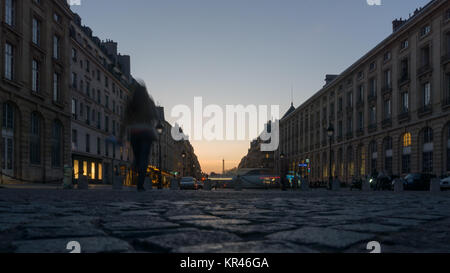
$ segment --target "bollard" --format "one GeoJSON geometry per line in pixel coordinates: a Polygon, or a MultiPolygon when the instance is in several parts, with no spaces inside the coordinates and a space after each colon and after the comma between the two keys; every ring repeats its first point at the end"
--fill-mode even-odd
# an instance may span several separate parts
{"type": "Polygon", "coordinates": [[[179,184],[178,179],[174,178],[171,179],[171,184],[170,189],[173,190],[179,190],[179,184]]]}
{"type": "Polygon", "coordinates": [[[430,192],[435,193],[441,192],[441,190],[440,179],[436,178],[435,178],[431,180],[430,185],[430,192]]]}
{"type": "Polygon", "coordinates": [[[403,180],[399,179],[395,179],[394,182],[394,192],[403,192],[404,190],[404,185],[403,180]]]}
{"type": "Polygon", "coordinates": [[[81,175],[80,174],[78,181],[78,190],[87,190],[89,189],[87,176],[81,175]]]}
{"type": "Polygon", "coordinates": [[[122,176],[114,176],[113,181],[113,190],[122,190],[123,186],[124,177],[122,176]]]}
{"type": "Polygon", "coordinates": [[[73,185],[72,176],[73,173],[72,168],[67,165],[65,165],[64,168],[63,189],[73,189],[73,185]]]}
{"type": "Polygon", "coordinates": [[[153,184],[152,180],[148,177],[146,175],[144,182],[144,188],[147,190],[152,190],[153,188],[153,184]]]}
{"type": "Polygon", "coordinates": [[[341,183],[339,179],[336,179],[332,181],[332,191],[339,191],[341,186],[341,183]]]}
{"type": "Polygon", "coordinates": [[[310,190],[309,181],[306,179],[301,179],[301,180],[300,184],[301,182],[300,188],[301,186],[301,191],[308,191],[310,190]]]}
{"type": "Polygon", "coordinates": [[[361,190],[365,192],[370,191],[371,189],[371,185],[369,179],[366,179],[362,180],[361,190]]]}

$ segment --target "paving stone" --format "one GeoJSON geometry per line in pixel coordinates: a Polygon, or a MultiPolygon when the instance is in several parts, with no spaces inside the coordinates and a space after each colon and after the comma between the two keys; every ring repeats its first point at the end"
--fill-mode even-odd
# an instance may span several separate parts
{"type": "Polygon", "coordinates": [[[65,226],[49,228],[50,227],[36,228],[26,228],[25,231],[24,239],[35,239],[56,238],[62,238],[71,236],[78,237],[84,237],[103,236],[107,235],[102,231],[91,226],[84,226],[78,225],[80,226],[65,226]]]}
{"type": "Polygon", "coordinates": [[[378,223],[382,224],[395,225],[399,226],[412,227],[418,226],[424,223],[424,221],[416,220],[412,219],[398,218],[382,218],[380,222],[378,223]]]}
{"type": "Polygon", "coordinates": [[[208,215],[179,215],[177,216],[173,216],[169,217],[169,220],[178,221],[187,221],[204,220],[216,220],[220,219],[219,217],[208,215]]]}
{"type": "Polygon", "coordinates": [[[340,231],[335,229],[329,228],[305,227],[296,230],[290,231],[286,231],[277,233],[267,236],[268,240],[269,239],[280,241],[289,241],[298,243],[303,244],[309,244],[313,245],[315,244],[338,249],[342,249],[350,246],[359,242],[372,239],[375,235],[364,233],[360,233],[349,231],[340,231]]]}
{"type": "Polygon", "coordinates": [[[310,248],[304,246],[300,246],[292,243],[287,242],[271,241],[268,240],[264,241],[238,242],[225,243],[221,244],[220,243],[192,246],[187,246],[178,248],[173,252],[178,253],[318,253],[317,251],[310,248]]]}
{"type": "Polygon", "coordinates": [[[295,225],[290,224],[270,223],[271,224],[267,224],[245,225],[231,225],[223,226],[222,229],[231,232],[244,235],[259,234],[267,234],[280,231],[294,229],[298,227],[295,225]]]}
{"type": "Polygon", "coordinates": [[[380,233],[397,232],[398,232],[405,229],[404,227],[400,226],[393,226],[385,225],[370,223],[363,223],[361,224],[343,225],[331,227],[338,230],[356,231],[359,232],[380,233]]]}
{"type": "Polygon", "coordinates": [[[187,231],[161,235],[159,236],[153,236],[143,239],[139,239],[138,242],[144,245],[151,246],[157,246],[157,247],[170,250],[171,249],[187,246],[193,246],[202,244],[206,244],[235,241],[241,241],[241,238],[231,233],[218,231],[192,230],[191,231],[187,231]]]}
{"type": "Polygon", "coordinates": [[[238,219],[222,219],[218,220],[198,220],[188,221],[184,222],[187,224],[194,225],[200,227],[210,228],[214,228],[218,229],[225,228],[230,225],[232,225],[251,224],[249,223],[252,223],[246,220],[238,219]]]}
{"type": "Polygon", "coordinates": [[[65,239],[51,239],[39,240],[19,241],[13,242],[12,246],[15,250],[14,253],[70,253],[70,250],[66,249],[67,244],[72,241],[76,241],[80,243],[81,247],[81,253],[113,253],[126,252],[132,250],[132,247],[125,241],[116,238],[108,237],[97,237],[83,238],[69,237],[65,239]]]}
{"type": "Polygon", "coordinates": [[[136,230],[157,229],[170,228],[174,228],[179,226],[179,224],[168,222],[162,222],[164,221],[157,222],[149,221],[129,220],[125,220],[127,221],[111,222],[106,223],[103,225],[105,229],[112,230],[136,230]]]}

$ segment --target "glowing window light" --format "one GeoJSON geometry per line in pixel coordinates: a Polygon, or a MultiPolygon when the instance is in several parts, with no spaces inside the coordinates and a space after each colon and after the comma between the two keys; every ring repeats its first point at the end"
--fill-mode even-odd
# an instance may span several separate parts
{"type": "Polygon", "coordinates": [[[411,133],[405,133],[403,137],[403,147],[410,147],[412,144],[412,138],[411,133]]]}
{"type": "Polygon", "coordinates": [[[100,162],[98,165],[98,180],[103,180],[102,165],[100,162]]]}
{"type": "Polygon", "coordinates": [[[87,168],[88,166],[86,161],[83,161],[83,175],[86,176],[87,176],[87,168]]]}
{"type": "Polygon", "coordinates": [[[79,179],[79,162],[78,160],[74,160],[74,177],[75,179],[79,179]]]}
{"type": "Polygon", "coordinates": [[[91,164],[91,179],[92,179],[94,180],[96,176],[95,173],[96,175],[96,165],[93,161],[91,164]]]}

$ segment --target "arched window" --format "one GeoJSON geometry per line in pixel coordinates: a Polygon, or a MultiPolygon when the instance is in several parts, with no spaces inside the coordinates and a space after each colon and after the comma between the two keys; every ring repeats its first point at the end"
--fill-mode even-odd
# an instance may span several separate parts
{"type": "Polygon", "coordinates": [[[52,167],[61,167],[62,161],[62,126],[59,121],[54,121],[52,128],[52,167]]]}
{"type": "Polygon", "coordinates": [[[377,160],[378,158],[377,145],[376,141],[372,141],[369,146],[370,158],[371,171],[372,173],[373,174],[377,172],[377,160]]]}
{"type": "Polygon", "coordinates": [[[385,171],[389,173],[390,174],[392,174],[393,167],[392,169],[393,161],[392,138],[390,137],[388,137],[384,139],[383,148],[384,146],[384,158],[385,156],[384,167],[385,171]]]}
{"type": "Polygon", "coordinates": [[[411,172],[411,151],[412,141],[412,137],[411,133],[405,133],[402,138],[402,172],[403,174],[407,174],[411,172]]]}
{"type": "Polygon", "coordinates": [[[366,155],[364,146],[360,146],[358,149],[358,157],[360,161],[359,162],[359,166],[358,174],[362,177],[364,177],[366,174],[366,155]]]}
{"type": "Polygon", "coordinates": [[[423,131],[423,145],[422,164],[423,172],[428,173],[432,173],[433,171],[433,149],[434,151],[433,142],[433,130],[430,128],[425,128],[423,131]]]}
{"type": "Polygon", "coordinates": [[[354,164],[353,153],[353,149],[350,145],[347,150],[347,167],[348,175],[350,178],[354,176],[355,172],[354,164]]]}
{"type": "Polygon", "coordinates": [[[40,164],[41,162],[41,121],[40,116],[36,113],[32,113],[31,116],[30,137],[30,163],[33,164],[40,164]]]}

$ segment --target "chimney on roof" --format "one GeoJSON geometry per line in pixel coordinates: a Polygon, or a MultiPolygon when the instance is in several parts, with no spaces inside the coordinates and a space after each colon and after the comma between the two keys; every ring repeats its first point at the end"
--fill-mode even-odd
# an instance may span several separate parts
{"type": "Polygon", "coordinates": [[[395,32],[404,25],[407,21],[406,18],[404,21],[401,17],[400,19],[395,19],[392,23],[393,28],[393,32],[395,32]]]}
{"type": "Polygon", "coordinates": [[[332,82],[332,81],[338,77],[338,75],[332,74],[327,74],[325,80],[325,86],[326,86],[332,82]]]}

